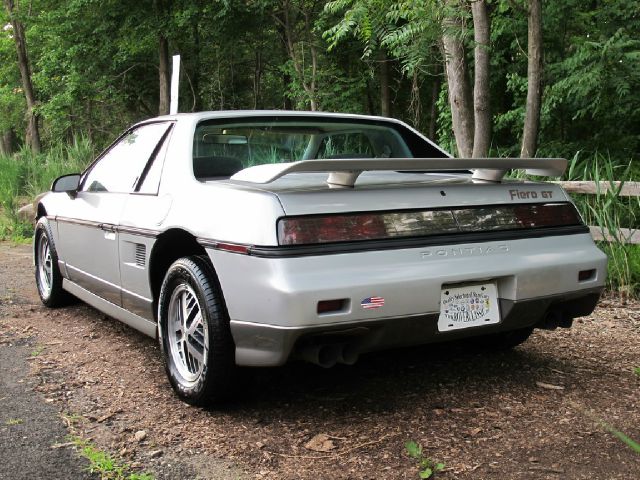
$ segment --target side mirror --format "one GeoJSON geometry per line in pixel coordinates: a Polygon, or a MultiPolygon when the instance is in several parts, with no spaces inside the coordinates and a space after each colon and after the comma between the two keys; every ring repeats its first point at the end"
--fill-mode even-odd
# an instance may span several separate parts
{"type": "Polygon", "coordinates": [[[57,178],[52,184],[51,191],[54,192],[66,192],[70,197],[75,197],[78,189],[81,176],[80,174],[68,174],[57,178]]]}

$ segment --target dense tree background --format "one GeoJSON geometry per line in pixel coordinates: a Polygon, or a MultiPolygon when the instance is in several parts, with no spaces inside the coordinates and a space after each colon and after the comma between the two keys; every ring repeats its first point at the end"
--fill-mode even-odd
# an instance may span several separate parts
{"type": "Polygon", "coordinates": [[[625,163],[638,155],[640,144],[640,11],[636,0],[541,2],[537,0],[338,0],[327,2],[308,0],[138,0],[5,0],[0,13],[0,146],[5,153],[33,144],[29,127],[35,117],[44,150],[82,135],[101,147],[132,122],[167,110],[168,64],[171,54],[182,55],[180,111],[253,108],[306,109],[388,115],[406,120],[451,151],[479,155],[518,155],[524,150],[523,132],[535,126],[534,154],[572,156],[577,152],[605,152],[625,163]],[[35,103],[28,104],[21,59],[15,46],[20,33],[24,38],[27,65],[35,103]],[[532,39],[536,27],[541,28],[539,69],[535,78],[536,47],[532,39]],[[537,84],[540,107],[529,106],[537,84]],[[537,111],[539,115],[525,129],[525,117],[537,111]],[[541,21],[535,19],[535,5],[541,7],[541,21]]]}

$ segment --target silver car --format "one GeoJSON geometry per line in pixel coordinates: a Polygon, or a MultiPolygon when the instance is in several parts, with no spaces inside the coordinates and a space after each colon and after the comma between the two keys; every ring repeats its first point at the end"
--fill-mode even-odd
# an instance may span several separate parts
{"type": "Polygon", "coordinates": [[[311,112],[237,111],[166,115],[139,123],[125,132],[82,173],[59,177],[38,205],[34,245],[36,282],[42,302],[51,308],[65,304],[72,295],[159,341],[170,383],[182,400],[199,405],[231,397],[241,367],[277,366],[298,358],[327,368],[337,363],[353,364],[360,354],[380,349],[472,337],[495,348],[509,348],[525,341],[534,328],[570,327],[573,318],[592,313],[604,285],[607,257],[597,248],[570,198],[555,184],[502,179],[507,170],[524,169],[535,175],[562,175],[567,161],[560,159],[455,159],[405,123],[388,118],[311,112]]]}

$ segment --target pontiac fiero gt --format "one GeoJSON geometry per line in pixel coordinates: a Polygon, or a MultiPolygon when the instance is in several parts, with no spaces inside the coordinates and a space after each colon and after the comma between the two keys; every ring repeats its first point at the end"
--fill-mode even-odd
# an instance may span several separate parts
{"type": "Polygon", "coordinates": [[[355,362],[360,354],[380,349],[473,337],[493,347],[512,347],[526,340],[534,328],[570,327],[573,318],[592,313],[605,282],[606,256],[597,249],[572,201],[557,184],[502,179],[507,170],[523,169],[534,175],[561,176],[567,161],[560,159],[455,159],[405,123],[388,118],[311,112],[239,111],[184,114],[155,118],[132,126],[82,173],[59,177],[38,205],[34,247],[38,291],[45,306],[60,306],[73,296],[159,340],[169,380],[180,398],[197,405],[230,397],[240,366],[276,366],[297,358],[323,366],[355,362]]]}

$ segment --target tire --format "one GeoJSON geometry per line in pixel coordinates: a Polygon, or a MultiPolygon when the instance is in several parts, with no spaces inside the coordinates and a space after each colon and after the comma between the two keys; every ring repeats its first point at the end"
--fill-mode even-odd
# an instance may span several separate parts
{"type": "Polygon", "coordinates": [[[64,306],[70,303],[73,297],[61,287],[63,278],[58,265],[58,255],[53,241],[53,237],[50,224],[46,217],[42,217],[38,221],[35,228],[34,239],[34,256],[36,285],[41,300],[44,305],[50,308],[54,308],[64,306]]]}
{"type": "Polygon", "coordinates": [[[481,348],[498,351],[509,350],[525,342],[529,338],[533,331],[532,327],[525,328],[477,337],[472,339],[475,345],[481,348]]]}
{"type": "Polygon", "coordinates": [[[167,376],[176,394],[184,401],[192,405],[203,406],[228,400],[233,396],[237,369],[235,362],[235,349],[230,330],[227,311],[212,267],[206,257],[192,256],[179,259],[170,266],[164,278],[159,297],[158,326],[158,338],[167,376]]]}

